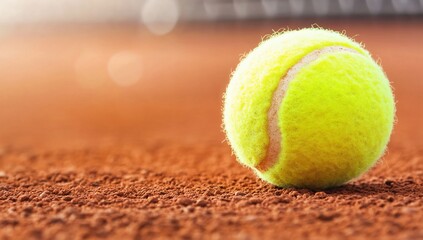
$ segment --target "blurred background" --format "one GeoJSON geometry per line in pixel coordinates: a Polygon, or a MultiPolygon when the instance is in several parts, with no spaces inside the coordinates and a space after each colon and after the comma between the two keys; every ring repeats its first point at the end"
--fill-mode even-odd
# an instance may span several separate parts
{"type": "Polygon", "coordinates": [[[422,146],[423,128],[419,126],[423,119],[422,101],[423,73],[421,65],[423,61],[423,0],[201,0],[127,0],[123,1],[101,0],[2,0],[0,4],[0,144],[67,146],[95,145],[112,142],[137,143],[144,141],[166,140],[191,143],[200,141],[220,143],[225,139],[221,129],[221,108],[222,96],[231,74],[242,56],[257,45],[265,35],[281,30],[317,26],[341,31],[363,43],[385,70],[396,92],[398,121],[391,144],[422,146]]]}

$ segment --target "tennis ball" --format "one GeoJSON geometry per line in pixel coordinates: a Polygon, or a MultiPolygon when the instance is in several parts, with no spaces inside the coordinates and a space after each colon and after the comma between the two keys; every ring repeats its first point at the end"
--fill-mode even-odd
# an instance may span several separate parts
{"type": "Polygon", "coordinates": [[[394,99],[390,84],[382,69],[362,46],[340,33],[318,28],[311,28],[275,34],[262,42],[240,62],[233,74],[224,96],[223,123],[227,138],[239,161],[254,170],[260,178],[280,187],[301,187],[313,189],[323,189],[340,185],[359,176],[374,165],[384,152],[393,128],[395,109],[394,99]]]}

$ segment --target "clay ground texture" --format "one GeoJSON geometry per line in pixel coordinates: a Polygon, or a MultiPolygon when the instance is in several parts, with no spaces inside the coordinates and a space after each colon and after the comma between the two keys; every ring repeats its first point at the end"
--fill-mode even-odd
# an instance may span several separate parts
{"type": "Polygon", "coordinates": [[[389,20],[358,20],[319,22],[321,26],[341,30],[361,41],[382,65],[393,84],[397,105],[397,122],[387,153],[372,170],[359,179],[338,188],[317,192],[304,189],[280,189],[263,182],[236,161],[221,129],[221,112],[222,94],[241,55],[256,46],[261,36],[271,33],[272,29],[306,27],[312,25],[312,21],[294,22],[287,21],[241,24],[214,24],[181,26],[167,36],[157,38],[136,26],[105,26],[52,28],[22,28],[6,31],[0,39],[0,239],[161,239],[165,238],[188,239],[423,239],[423,95],[423,71],[421,67],[423,60],[423,22],[419,19],[389,20]],[[134,86],[123,87],[113,82],[107,72],[108,58],[122,50],[140,54],[142,65],[142,77],[134,86]]]}

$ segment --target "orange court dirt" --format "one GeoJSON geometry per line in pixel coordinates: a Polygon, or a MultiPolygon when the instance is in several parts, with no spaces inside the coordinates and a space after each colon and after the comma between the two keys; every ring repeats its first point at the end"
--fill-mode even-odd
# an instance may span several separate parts
{"type": "Polygon", "coordinates": [[[419,19],[387,20],[357,20],[318,23],[323,27],[343,31],[362,43],[382,65],[393,85],[397,103],[397,121],[387,153],[370,172],[342,187],[317,192],[304,189],[281,189],[264,183],[237,162],[228,145],[221,129],[221,112],[222,94],[242,54],[255,47],[263,35],[271,33],[272,29],[308,27],[313,23],[288,21],[241,24],[225,23],[181,26],[170,34],[162,37],[154,36],[135,26],[37,27],[24,27],[5,32],[0,38],[0,239],[215,239],[423,239],[423,82],[423,44],[423,22],[419,19]],[[111,77],[110,58],[123,51],[138,55],[142,76],[132,86],[122,86],[118,79],[111,77]]]}

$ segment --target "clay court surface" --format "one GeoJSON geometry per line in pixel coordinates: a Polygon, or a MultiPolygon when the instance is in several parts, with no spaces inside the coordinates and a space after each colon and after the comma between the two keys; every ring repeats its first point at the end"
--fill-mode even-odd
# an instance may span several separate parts
{"type": "Polygon", "coordinates": [[[169,35],[159,37],[150,34],[140,27],[124,25],[25,27],[5,29],[0,37],[0,239],[159,239],[163,238],[192,239],[423,239],[423,23],[422,19],[382,20],[323,21],[318,25],[343,31],[364,43],[384,68],[394,88],[397,104],[397,122],[387,153],[372,170],[359,179],[339,188],[317,192],[303,189],[279,189],[257,179],[252,172],[238,164],[227,143],[221,128],[221,98],[230,75],[242,55],[257,45],[263,35],[288,26],[292,28],[311,26],[312,21],[294,22],[289,21],[182,25],[169,35]],[[113,77],[109,59],[121,52],[137,55],[134,74],[140,74],[139,81],[129,86],[121,86],[120,78],[113,77]]]}

